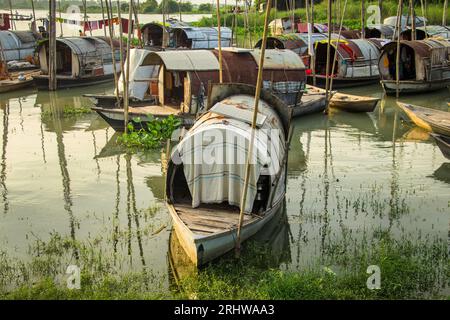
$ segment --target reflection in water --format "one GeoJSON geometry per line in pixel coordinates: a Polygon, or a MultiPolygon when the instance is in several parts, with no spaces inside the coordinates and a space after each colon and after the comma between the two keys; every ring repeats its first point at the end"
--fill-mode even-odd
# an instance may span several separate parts
{"type": "Polygon", "coordinates": [[[442,163],[442,164],[438,169],[434,171],[433,176],[436,179],[443,182],[450,184],[450,163],[442,163]]]}
{"type": "MultiPolygon", "coordinates": [[[[61,114],[59,110],[59,113],[57,107],[57,102],[56,97],[53,92],[49,92],[49,107],[52,115],[51,119],[52,125],[56,134],[56,138],[59,162],[61,172],[63,189],[64,201],[65,204],[64,207],[69,216],[70,226],[70,233],[72,240],[76,240],[75,224],[75,220],[72,208],[73,204],[71,193],[70,178],[65,152],[65,148],[63,138],[63,133],[61,121],[61,114]]],[[[75,246],[74,251],[74,255],[77,261],[79,259],[79,255],[78,251],[75,246]]]]}
{"type": "Polygon", "coordinates": [[[9,106],[9,102],[5,101],[5,104],[2,103],[1,107],[3,110],[3,120],[2,147],[1,164],[0,181],[2,188],[3,212],[4,214],[8,213],[9,208],[8,195],[8,190],[6,184],[6,155],[8,140],[9,106]]]}

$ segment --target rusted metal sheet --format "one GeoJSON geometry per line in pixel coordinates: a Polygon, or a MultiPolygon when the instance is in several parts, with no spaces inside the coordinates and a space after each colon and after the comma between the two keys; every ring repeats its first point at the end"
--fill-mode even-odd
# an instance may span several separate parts
{"type": "Polygon", "coordinates": [[[188,50],[184,51],[174,51],[154,52],[148,55],[150,60],[152,55],[156,55],[160,57],[164,64],[167,70],[172,71],[206,71],[219,70],[219,64],[217,59],[214,54],[210,51],[206,50],[199,50],[191,51],[188,50]]]}
{"type": "MultiPolygon", "coordinates": [[[[302,61],[298,55],[294,52],[290,50],[266,50],[264,58],[264,69],[267,70],[271,69],[274,70],[292,70],[290,69],[299,70],[304,70],[306,69],[302,61]]],[[[253,57],[258,65],[259,67],[259,63],[261,51],[259,49],[255,49],[250,53],[253,57]]]]}

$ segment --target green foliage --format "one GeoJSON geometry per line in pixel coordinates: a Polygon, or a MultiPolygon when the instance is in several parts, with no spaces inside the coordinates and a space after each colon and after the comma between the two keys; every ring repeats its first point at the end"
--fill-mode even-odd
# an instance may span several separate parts
{"type": "Polygon", "coordinates": [[[61,115],[64,117],[73,117],[82,115],[86,114],[90,114],[94,112],[88,107],[83,106],[81,107],[76,107],[67,105],[61,110],[46,110],[42,112],[42,116],[45,117],[49,117],[55,115],[61,115]]]}
{"type": "Polygon", "coordinates": [[[140,8],[143,13],[155,13],[158,8],[158,4],[156,0],[146,0],[145,2],[141,4],[141,8],[140,8]]]}
{"type": "Polygon", "coordinates": [[[212,9],[212,5],[209,3],[201,3],[203,4],[199,4],[198,8],[198,12],[205,13],[211,13],[213,8],[212,9]]]}
{"type": "Polygon", "coordinates": [[[164,144],[171,136],[174,130],[178,128],[181,124],[181,120],[170,114],[168,117],[160,119],[155,117],[152,121],[147,121],[147,128],[143,128],[136,130],[135,125],[141,126],[141,121],[138,119],[134,120],[134,125],[131,121],[128,125],[128,133],[124,133],[118,138],[118,142],[130,148],[135,148],[152,149],[157,148],[164,144]]]}
{"type": "Polygon", "coordinates": [[[159,5],[158,9],[159,13],[165,12],[166,13],[176,13],[180,10],[178,2],[174,0],[162,0],[159,5]]]}

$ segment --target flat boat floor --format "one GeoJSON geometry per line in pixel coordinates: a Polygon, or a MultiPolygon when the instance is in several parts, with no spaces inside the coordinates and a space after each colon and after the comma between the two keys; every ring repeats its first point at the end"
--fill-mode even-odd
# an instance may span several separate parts
{"type": "MultiPolygon", "coordinates": [[[[226,209],[217,205],[208,205],[202,204],[199,208],[194,208],[189,204],[182,204],[178,203],[173,205],[180,218],[189,229],[193,232],[200,235],[210,235],[215,233],[219,233],[233,229],[237,227],[239,220],[239,208],[233,207],[232,211],[228,205],[226,209]]],[[[259,218],[257,215],[244,215],[244,221],[243,225],[247,224],[252,221],[259,218]]]]}

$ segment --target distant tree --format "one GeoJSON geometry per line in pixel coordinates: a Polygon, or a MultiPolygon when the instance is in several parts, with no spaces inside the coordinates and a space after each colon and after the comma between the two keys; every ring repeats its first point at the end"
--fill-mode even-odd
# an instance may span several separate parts
{"type": "Polygon", "coordinates": [[[174,0],[162,0],[160,4],[159,5],[158,10],[161,14],[164,10],[165,13],[175,13],[179,11],[179,7],[178,2],[177,2],[174,0]]]}
{"type": "Polygon", "coordinates": [[[199,5],[198,10],[201,12],[212,12],[212,5],[209,3],[203,3],[199,5]]]}
{"type": "Polygon", "coordinates": [[[129,10],[129,4],[127,3],[121,3],[120,6],[121,12],[128,12],[129,10]]]}
{"type": "Polygon", "coordinates": [[[146,0],[145,2],[141,4],[141,6],[142,12],[147,13],[151,13],[156,12],[158,8],[158,4],[156,0],[146,0]]]}
{"type": "Polygon", "coordinates": [[[192,12],[193,10],[193,6],[191,2],[187,1],[188,2],[181,2],[180,7],[182,12],[192,12]]]}

